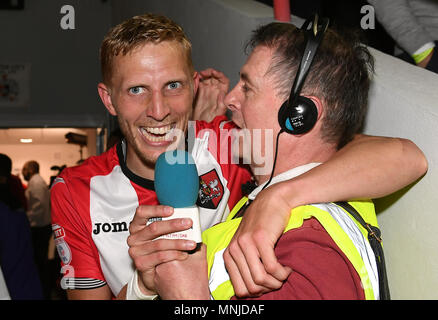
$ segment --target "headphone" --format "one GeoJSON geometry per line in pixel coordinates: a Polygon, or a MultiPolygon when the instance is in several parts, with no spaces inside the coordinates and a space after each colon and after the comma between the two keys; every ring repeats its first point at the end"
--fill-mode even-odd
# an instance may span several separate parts
{"type": "Polygon", "coordinates": [[[294,135],[298,135],[306,133],[312,129],[317,120],[318,114],[317,107],[311,99],[300,95],[303,85],[312,63],[318,48],[322,41],[325,32],[330,21],[326,18],[321,18],[321,24],[318,24],[318,16],[316,13],[314,18],[306,20],[300,29],[304,31],[306,39],[306,43],[302,59],[298,68],[291,91],[289,98],[282,105],[278,113],[278,118],[279,124],[283,131],[294,135]]]}

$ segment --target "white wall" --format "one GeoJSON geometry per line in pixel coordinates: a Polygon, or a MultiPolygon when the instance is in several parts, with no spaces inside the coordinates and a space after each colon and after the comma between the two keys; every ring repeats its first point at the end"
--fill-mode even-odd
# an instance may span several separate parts
{"type": "Polygon", "coordinates": [[[97,92],[97,84],[100,80],[99,47],[104,35],[109,28],[111,16],[111,7],[109,1],[90,0],[51,0],[49,1],[25,1],[25,9],[16,11],[12,10],[0,10],[0,63],[29,63],[31,67],[30,88],[30,102],[28,106],[12,108],[0,108],[0,127],[97,127],[106,121],[104,108],[99,99],[97,92]],[[67,4],[72,5],[75,10],[75,30],[63,30],[60,26],[60,21],[63,16],[60,12],[61,7],[67,4]]]}
{"type": "Polygon", "coordinates": [[[148,12],[164,14],[182,26],[193,45],[192,54],[194,65],[197,70],[202,70],[208,67],[212,67],[222,71],[230,78],[231,85],[236,84],[238,77],[238,73],[246,58],[243,52],[244,46],[251,31],[259,25],[273,20],[273,9],[258,2],[250,0],[186,0],[182,1],[166,0],[153,0],[149,1],[133,0],[129,1],[129,6],[124,0],[113,0],[113,24],[116,24],[132,16],[148,12]]]}
{"type": "Polygon", "coordinates": [[[410,65],[373,49],[376,60],[376,74],[370,96],[369,110],[365,132],[371,134],[386,136],[395,136],[407,138],[415,142],[425,154],[429,163],[428,173],[418,182],[393,195],[376,201],[376,207],[379,212],[378,218],[383,233],[389,280],[393,298],[401,299],[438,299],[438,275],[438,217],[436,206],[438,191],[438,145],[438,74],[410,65]]]}
{"type": "MultiPolygon", "coordinates": [[[[57,174],[57,171],[52,171],[50,168],[55,165],[60,166],[64,165],[71,166],[75,166],[80,158],[79,145],[67,144],[68,143],[60,144],[24,144],[19,143],[15,144],[0,144],[0,152],[8,155],[11,159],[13,164],[12,173],[19,176],[22,180],[23,183],[27,184],[21,173],[22,168],[25,163],[30,160],[34,160],[38,162],[40,166],[40,174],[46,182],[48,184],[49,184],[51,176],[57,174]]],[[[80,130],[78,129],[73,129],[70,131],[87,135],[88,139],[88,146],[83,147],[83,160],[96,153],[96,129],[90,129],[80,130]]]]}

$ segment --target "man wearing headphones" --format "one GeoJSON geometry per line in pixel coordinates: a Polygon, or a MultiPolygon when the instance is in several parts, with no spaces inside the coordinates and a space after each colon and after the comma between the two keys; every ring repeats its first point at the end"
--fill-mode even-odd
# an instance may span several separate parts
{"type": "MultiPolygon", "coordinates": [[[[258,186],[248,197],[244,197],[232,210],[226,222],[214,226],[203,232],[203,239],[206,246],[183,261],[173,261],[157,265],[152,282],[156,293],[164,299],[229,299],[243,294],[234,289],[242,287],[238,278],[230,279],[233,273],[248,274],[250,269],[233,270],[233,266],[225,268],[223,255],[239,225],[242,216],[261,190],[268,185],[276,184],[301,175],[331,158],[337,150],[350,141],[360,128],[365,118],[370,77],[373,67],[373,60],[367,49],[358,42],[347,40],[331,29],[326,30],[328,22],[323,20],[320,26],[316,20],[306,22],[301,31],[290,24],[272,23],[261,27],[253,33],[250,43],[252,52],[240,72],[240,80],[225,98],[226,105],[233,111],[233,119],[239,127],[247,129],[252,140],[252,150],[264,150],[263,141],[261,146],[255,146],[254,131],[261,130],[264,135],[272,132],[276,152],[272,173],[256,175],[258,186]],[[291,80],[295,79],[291,89],[291,80]]],[[[275,247],[275,255],[280,263],[292,271],[278,290],[263,293],[259,299],[389,299],[384,260],[373,202],[366,200],[344,203],[322,203],[291,208],[291,214],[284,230],[275,247]]],[[[245,257],[248,262],[259,260],[259,256],[245,257]]],[[[251,165],[254,173],[257,165],[254,161],[251,165]]]]}
{"type": "MultiPolygon", "coordinates": [[[[64,170],[51,188],[53,227],[65,274],[62,284],[67,288],[69,299],[110,299],[114,297],[133,299],[149,299],[152,295],[144,296],[144,280],[153,274],[156,265],[171,259],[184,259],[187,255],[183,250],[193,249],[195,244],[189,240],[154,240],[158,231],[168,233],[179,230],[161,230],[163,220],[146,226],[147,218],[172,215],[172,208],[159,206],[153,185],[155,162],[160,154],[172,147],[174,140],[173,131],[192,132],[186,122],[191,117],[195,93],[201,99],[206,76],[202,75],[202,83],[191,61],[191,45],[181,28],[168,18],[152,14],[146,14],[129,19],[113,28],[104,39],[101,50],[103,81],[97,87],[103,103],[110,113],[117,116],[125,139],[102,155],[90,158],[83,165],[64,170]]],[[[402,140],[370,137],[371,143],[351,143],[336,154],[340,157],[320,166],[297,186],[296,180],[285,182],[288,197],[284,196],[280,183],[263,191],[247,210],[241,226],[247,225],[251,233],[268,216],[269,221],[261,225],[270,240],[263,241],[260,252],[263,262],[268,264],[268,281],[256,282],[270,290],[279,287],[291,270],[277,263],[272,249],[289,216],[290,208],[306,203],[354,198],[361,196],[382,196],[395,191],[418,178],[426,169],[423,155],[412,143],[404,144],[402,140]],[[296,189],[315,179],[321,181],[331,181],[317,184],[312,193],[316,199],[296,194],[296,189]],[[360,185],[345,172],[358,172],[364,183],[360,185]],[[250,209],[268,203],[268,208],[258,215],[250,209]],[[270,206],[269,193],[273,192],[276,206],[270,206]],[[343,179],[332,188],[332,176],[343,179]],[[294,204],[279,202],[280,198],[294,199],[294,204]],[[380,163],[367,171],[363,170],[376,162],[380,163]],[[275,258],[272,264],[269,258],[275,258]]],[[[201,223],[205,229],[224,219],[242,196],[241,187],[250,177],[249,170],[236,164],[220,162],[220,149],[215,145],[219,140],[207,135],[201,136],[209,127],[216,133],[223,128],[234,128],[234,124],[222,115],[210,123],[196,121],[194,131],[195,145],[192,152],[200,175],[207,176],[210,171],[217,173],[209,181],[223,180],[222,198],[200,207],[201,223]]],[[[169,220],[170,228],[189,228],[192,220],[182,224],[180,219],[169,220]]],[[[237,116],[241,113],[246,123],[247,114],[242,108],[233,118],[243,128],[237,116]]],[[[233,254],[233,263],[240,268],[242,262],[233,254]]],[[[264,272],[264,267],[251,260],[250,267],[256,266],[264,272]]],[[[263,119],[269,115],[256,111],[263,119]]],[[[244,254],[253,260],[253,255],[244,254]]],[[[229,98],[236,94],[234,89],[229,98]]],[[[242,278],[247,279],[248,271],[242,278]]],[[[229,100],[230,108],[235,109],[229,100]]]]}

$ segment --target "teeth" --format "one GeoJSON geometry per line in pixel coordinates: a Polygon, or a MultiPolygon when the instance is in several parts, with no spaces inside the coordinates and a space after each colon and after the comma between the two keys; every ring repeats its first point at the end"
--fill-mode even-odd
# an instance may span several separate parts
{"type": "Polygon", "coordinates": [[[164,134],[168,133],[171,129],[171,128],[170,124],[169,126],[162,127],[156,128],[158,127],[145,127],[145,130],[150,133],[157,134],[164,134]]]}
{"type": "Polygon", "coordinates": [[[142,127],[141,130],[142,134],[149,140],[153,142],[167,141],[172,139],[173,137],[172,133],[174,128],[170,125],[162,127],[156,128],[158,127],[142,127]],[[163,135],[161,136],[154,136],[156,135],[163,135]]]}

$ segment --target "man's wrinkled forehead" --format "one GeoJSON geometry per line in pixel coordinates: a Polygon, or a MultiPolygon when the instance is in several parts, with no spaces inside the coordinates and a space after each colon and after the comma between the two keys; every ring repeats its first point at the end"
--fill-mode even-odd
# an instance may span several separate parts
{"type": "Polygon", "coordinates": [[[242,67],[239,73],[240,79],[244,81],[253,86],[258,86],[258,82],[263,78],[269,75],[269,71],[272,64],[273,52],[271,48],[261,45],[254,48],[254,49],[250,54],[246,62],[242,67]]]}
{"type": "MultiPolygon", "coordinates": [[[[183,47],[179,42],[175,41],[163,41],[154,43],[149,41],[144,41],[141,45],[137,46],[125,54],[120,54],[114,57],[112,61],[111,70],[111,79],[114,79],[115,76],[121,76],[121,71],[126,63],[131,61],[135,55],[141,51],[149,46],[164,46],[168,49],[162,55],[177,57],[174,61],[180,61],[180,73],[177,77],[182,77],[182,75],[190,80],[193,74],[194,70],[192,65],[187,56],[187,53],[183,47]]],[[[158,58],[155,65],[158,69],[160,63],[158,58]]],[[[146,58],[148,54],[148,50],[143,50],[146,58]]]]}

